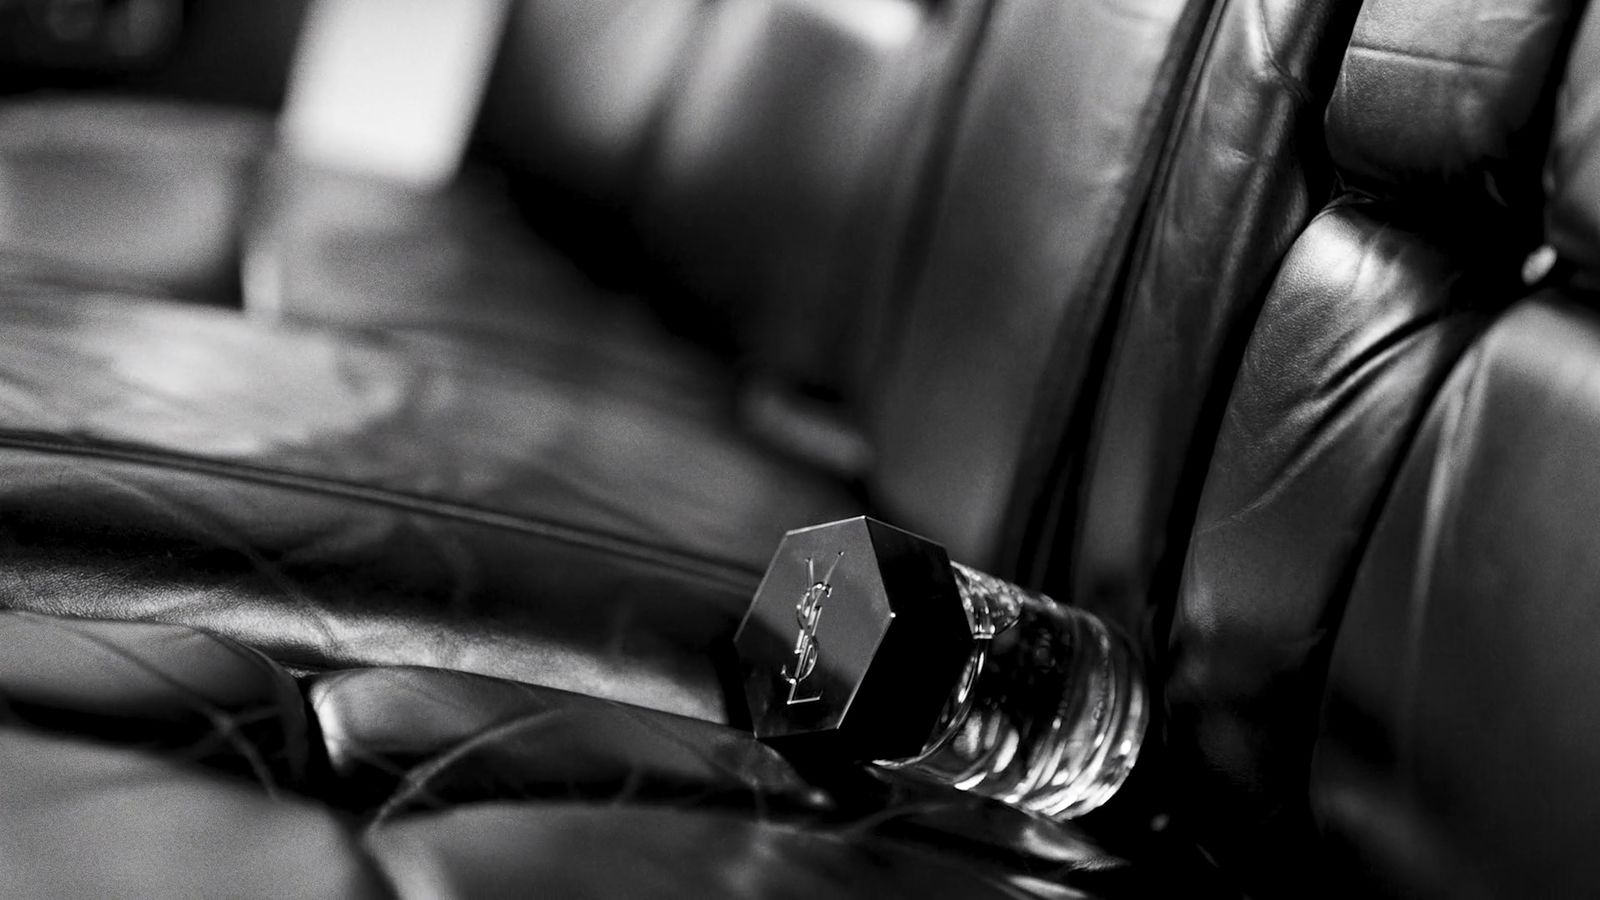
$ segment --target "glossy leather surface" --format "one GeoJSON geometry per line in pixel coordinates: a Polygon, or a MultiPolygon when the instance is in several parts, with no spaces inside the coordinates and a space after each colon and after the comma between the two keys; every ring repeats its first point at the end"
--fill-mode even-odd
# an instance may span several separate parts
{"type": "Polygon", "coordinates": [[[62,97],[11,103],[0,108],[0,251],[38,266],[71,274],[72,279],[218,301],[237,297],[237,240],[254,170],[270,135],[270,121],[251,113],[221,109],[207,110],[176,103],[110,104],[62,97]]]}
{"type": "MultiPolygon", "coordinates": [[[[525,896],[529,894],[602,898],[623,896],[797,898],[821,896],[873,898],[877,897],[1026,898],[1026,890],[945,854],[716,813],[583,806],[531,808],[517,805],[481,805],[383,828],[368,843],[402,898],[525,896]]],[[[1058,897],[1085,897],[1069,889],[1055,892],[1058,897]]]]}
{"type": "Polygon", "coordinates": [[[1329,141],[1345,183],[1361,189],[1336,200],[1298,238],[1266,299],[1228,399],[1191,538],[1170,634],[1167,746],[1185,805],[1205,826],[1203,842],[1249,886],[1277,895],[1295,890],[1323,865],[1306,792],[1327,663],[1357,566],[1376,546],[1371,529],[1433,394],[1494,312],[1520,296],[1522,257],[1533,247],[1525,225],[1540,213],[1530,196],[1496,186],[1536,182],[1552,91],[1572,10],[1566,4],[1532,4],[1484,17],[1462,16],[1455,7],[1377,0],[1363,5],[1328,115],[1329,141]],[[1445,91],[1456,71],[1473,90],[1452,92],[1453,103],[1421,103],[1414,92],[1445,91]],[[1482,113],[1463,120],[1456,100],[1482,113]],[[1471,127],[1470,141],[1454,130],[1471,127]]]}
{"type": "Polygon", "coordinates": [[[470,802],[521,796],[559,796],[570,800],[623,798],[685,807],[702,805],[770,809],[824,809],[830,804],[826,796],[803,781],[777,753],[740,731],[685,717],[652,714],[640,708],[589,696],[443,670],[416,668],[340,670],[314,678],[306,691],[321,732],[331,770],[342,781],[344,802],[373,810],[379,819],[470,802]]]}
{"type": "Polygon", "coordinates": [[[611,367],[587,381],[575,370],[441,340],[423,345],[324,327],[269,326],[226,312],[12,283],[0,312],[7,321],[5,499],[9,541],[20,561],[6,590],[9,605],[201,623],[268,646],[306,666],[402,660],[546,680],[721,719],[705,652],[715,639],[731,634],[770,547],[785,529],[850,511],[854,502],[842,488],[741,438],[720,418],[652,402],[653,388],[629,397],[628,382],[649,384],[649,376],[611,367]],[[659,689],[641,671],[662,666],[696,686],[659,689]],[[46,576],[70,596],[38,596],[31,584],[46,576]],[[108,544],[92,535],[123,535],[108,544]],[[102,548],[86,557],[75,546],[102,548]]]}
{"type": "Polygon", "coordinates": [[[1594,691],[1597,682],[1593,591],[1600,554],[1592,524],[1600,513],[1600,471],[1593,460],[1600,410],[1594,390],[1600,358],[1600,326],[1588,301],[1554,292],[1518,305],[1491,328],[1442,391],[1403,470],[1357,577],[1333,659],[1311,796],[1347,888],[1377,897],[1584,896],[1594,888],[1598,863],[1587,838],[1600,821],[1592,767],[1600,727],[1594,691]]]}
{"type": "Polygon", "coordinates": [[[240,235],[245,311],[262,320],[354,326],[415,347],[420,354],[463,343],[476,358],[493,357],[512,366],[579,383],[600,372],[612,389],[640,401],[692,412],[697,417],[725,416],[735,388],[722,359],[691,341],[669,336],[636,293],[600,286],[569,257],[530,228],[505,193],[505,179],[481,166],[470,169],[446,190],[423,190],[378,178],[312,166],[278,153],[265,164],[240,235]]]}
{"type": "MultiPolygon", "coordinates": [[[[1562,258],[1576,265],[1574,277],[1586,284],[1593,284],[1593,272],[1600,269],[1600,203],[1600,160],[1596,159],[1593,149],[1600,140],[1600,79],[1589,77],[1570,77],[1563,86],[1557,100],[1558,110],[1546,168],[1546,180],[1553,188],[1549,200],[1547,220],[1548,240],[1562,258]]],[[[1574,66],[1589,58],[1600,38],[1600,22],[1589,16],[1575,37],[1574,66]]]]}
{"type": "Polygon", "coordinates": [[[1578,5],[1564,0],[1517,0],[1468,6],[1383,2],[1365,4],[1328,111],[1329,145],[1347,183],[1380,194],[1396,193],[1424,200],[1438,211],[1459,214],[1485,204],[1520,210],[1536,209],[1541,199],[1538,170],[1549,136],[1550,65],[1564,56],[1578,5]]]}
{"type": "MultiPolygon", "coordinates": [[[[1072,829],[1049,828],[993,805],[853,777],[812,782],[743,731],[572,693],[455,672],[417,667],[353,669],[296,680],[265,658],[227,638],[178,626],[71,619],[12,612],[0,614],[0,642],[50,664],[0,670],[0,754],[9,763],[0,785],[11,812],[0,831],[7,888],[27,896],[116,888],[131,895],[484,897],[525,896],[533,887],[563,896],[870,897],[1019,897],[1143,896],[1152,883],[1072,829]],[[300,760],[292,772],[270,764],[239,770],[226,782],[207,772],[221,747],[253,760],[300,760]],[[106,849],[74,867],[64,849],[73,844],[106,849]],[[96,682],[119,676],[131,679],[119,692],[96,682]],[[57,714],[47,722],[26,712],[47,706],[57,714]],[[41,696],[40,685],[82,687],[41,696]]],[[[1204,897],[1210,886],[1190,879],[1189,887],[1204,897]]]]}
{"type": "Polygon", "coordinates": [[[7,106],[32,131],[0,130],[0,247],[0,618],[0,800],[0,882],[26,892],[365,895],[952,896],[1582,895],[1593,882],[1582,841],[1595,824],[1586,587],[1594,583],[1591,389],[1600,346],[1583,270],[1592,263],[1592,23],[1577,29],[1574,3],[1463,5],[1400,0],[1153,3],[531,0],[517,7],[472,166],[448,192],[429,195],[286,160],[250,116],[105,101],[7,106]],[[1125,793],[1079,826],[1049,825],[958,794],[773,751],[741,729],[721,658],[779,532],[866,509],[948,541],[954,558],[1017,572],[1140,631],[1160,719],[1125,793]],[[749,427],[752,384],[804,397],[860,426],[855,466],[826,466],[799,433],[749,427]],[[1518,277],[1545,210],[1537,179],[1552,109],[1558,114],[1548,178],[1552,287],[1530,302],[1518,277]],[[1561,102],[1552,92],[1576,31],[1561,102]]]}
{"type": "Polygon", "coordinates": [[[1590,787],[1596,737],[1592,640],[1596,477],[1593,455],[1598,330],[1590,291],[1569,286],[1593,284],[1593,249],[1585,243],[1596,61],[1600,48],[1599,19],[1591,9],[1579,27],[1560,91],[1545,185],[1550,197],[1550,237],[1561,259],[1546,279],[1552,286],[1511,307],[1467,354],[1435,401],[1401,471],[1357,574],[1332,659],[1312,775],[1312,804],[1343,888],[1378,896],[1583,896],[1596,878],[1594,857],[1579,837],[1595,827],[1597,802],[1590,787]]]}
{"type": "Polygon", "coordinates": [[[1367,541],[1370,523],[1432,392],[1482,326],[1482,316],[1464,310],[1485,302],[1482,277],[1464,276],[1420,235],[1389,226],[1371,207],[1351,204],[1324,212],[1297,242],[1273,287],[1235,383],[1192,535],[1170,639],[1167,745],[1190,813],[1208,824],[1205,843],[1242,873],[1258,867],[1278,892],[1300,882],[1313,865],[1305,858],[1315,839],[1304,797],[1329,642],[1337,632],[1352,569],[1367,541]]]}
{"type": "Polygon", "coordinates": [[[712,3],[702,8],[700,28],[676,78],[677,95],[657,125],[653,156],[644,163],[637,221],[649,253],[697,306],[726,311],[748,366],[847,393],[857,390],[865,360],[879,353],[879,320],[911,205],[920,202],[930,156],[945,137],[950,91],[967,67],[988,2],[903,0],[763,0],[752,3],[712,3]]]}
{"type": "Polygon", "coordinates": [[[175,625],[70,619],[9,610],[0,615],[0,642],[7,648],[0,670],[0,694],[6,723],[68,733],[86,733],[249,778],[270,789],[297,786],[307,775],[307,716],[293,679],[260,652],[240,644],[175,625]]]}
{"type": "Polygon", "coordinates": [[[132,896],[337,897],[391,897],[369,862],[356,853],[356,839],[331,815],[305,803],[268,799],[244,784],[208,776],[181,764],[84,741],[0,725],[0,800],[8,811],[0,825],[0,877],[13,897],[99,896],[109,892],[132,896]]]}
{"type": "Polygon", "coordinates": [[[527,4],[514,28],[541,29],[542,56],[509,56],[496,82],[504,91],[557,65],[556,95],[534,94],[533,117],[510,117],[490,133],[535,186],[543,221],[579,219],[603,236],[605,270],[629,269],[652,286],[653,301],[680,322],[686,314],[729,331],[743,366],[838,401],[862,423],[874,456],[866,475],[876,503],[978,565],[1011,564],[995,555],[1033,504],[1018,467],[1027,455],[1052,453],[1045,434],[1095,374],[1090,354],[1209,3],[1090,2],[1066,9],[1055,3],[765,0],[754,3],[671,4],[603,3],[575,12],[559,4],[527,4]]]}
{"type": "Polygon", "coordinates": [[[989,4],[986,0],[767,0],[713,3],[611,1],[588,4],[529,2],[518,6],[490,95],[485,135],[536,194],[534,217],[610,278],[630,269],[651,286],[656,305],[700,331],[719,330],[734,338],[745,366],[836,394],[857,390],[881,337],[883,308],[912,207],[925,201],[930,158],[946,138],[953,84],[962,78],[989,4]]]}
{"type": "Polygon", "coordinates": [[[1066,405],[1095,377],[1091,351],[1177,101],[1175,87],[1181,84],[1209,4],[1098,0],[1077,5],[1068,16],[1056,2],[1002,3],[995,8],[974,67],[921,254],[909,264],[878,384],[866,402],[877,460],[871,480],[885,512],[947,544],[954,557],[999,570],[1001,540],[1012,517],[1026,513],[1012,503],[1022,460],[1063,412],[1060,406],[1039,413],[1040,398],[1066,405]]]}
{"type": "Polygon", "coordinates": [[[1268,285],[1291,242],[1331,190],[1332,174],[1323,147],[1321,118],[1357,4],[1346,2],[1271,4],[1234,2],[1218,5],[1203,57],[1186,90],[1188,95],[1142,243],[1135,253],[1108,346],[1107,373],[1079,420],[1057,423],[1082,445],[1079,457],[1034,459],[1035,481],[1049,483],[1055,509],[1036,505],[1035,536],[1015,542],[1035,555],[1025,563],[1058,595],[1112,617],[1159,647],[1159,626],[1148,620],[1169,607],[1183,546],[1226,390],[1268,285]]]}

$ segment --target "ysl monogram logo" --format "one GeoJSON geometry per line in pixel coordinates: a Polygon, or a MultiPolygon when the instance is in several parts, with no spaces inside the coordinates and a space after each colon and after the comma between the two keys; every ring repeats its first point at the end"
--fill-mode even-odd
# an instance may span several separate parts
{"type": "Polygon", "coordinates": [[[793,670],[787,664],[781,672],[783,679],[790,685],[787,706],[811,702],[821,699],[820,690],[808,696],[800,695],[800,685],[813,673],[819,657],[820,647],[816,633],[825,600],[830,596],[832,591],[831,578],[844,554],[841,550],[820,580],[816,578],[814,557],[806,558],[808,585],[796,606],[796,617],[799,627],[792,660],[793,670]]]}

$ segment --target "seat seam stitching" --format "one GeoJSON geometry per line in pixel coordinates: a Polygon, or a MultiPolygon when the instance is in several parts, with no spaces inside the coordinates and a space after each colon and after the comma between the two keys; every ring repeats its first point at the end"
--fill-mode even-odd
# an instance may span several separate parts
{"type": "Polygon", "coordinates": [[[286,470],[244,465],[158,450],[110,444],[90,444],[13,434],[0,434],[0,450],[11,449],[79,457],[153,468],[183,471],[229,480],[394,508],[615,554],[646,564],[744,590],[747,579],[757,574],[755,569],[580,526],[564,524],[515,513],[490,510],[450,500],[286,470]]]}

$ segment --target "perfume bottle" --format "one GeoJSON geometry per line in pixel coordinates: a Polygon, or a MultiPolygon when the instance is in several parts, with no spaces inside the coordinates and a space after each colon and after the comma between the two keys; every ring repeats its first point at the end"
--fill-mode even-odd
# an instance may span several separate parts
{"type": "Polygon", "coordinates": [[[1093,810],[1112,796],[1134,768],[1147,720],[1149,706],[1133,649],[1121,633],[1093,615],[950,561],[941,545],[864,516],[790,532],[782,541],[735,637],[745,694],[756,736],[789,752],[820,753],[874,763],[915,778],[991,797],[1034,814],[1063,820],[1093,810]]]}

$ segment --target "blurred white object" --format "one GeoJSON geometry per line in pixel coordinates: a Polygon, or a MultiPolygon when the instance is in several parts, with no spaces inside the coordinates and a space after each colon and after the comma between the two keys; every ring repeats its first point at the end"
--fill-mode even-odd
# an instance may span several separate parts
{"type": "Polygon", "coordinates": [[[311,163],[401,181],[425,189],[447,183],[459,168],[503,31],[510,0],[317,0],[311,7],[295,61],[281,126],[283,146],[291,155],[311,163]]]}

